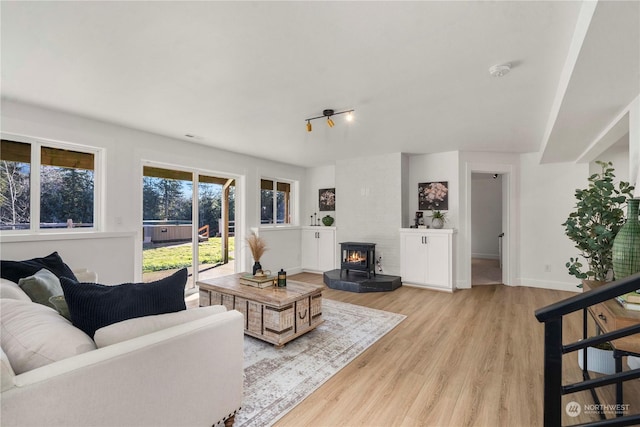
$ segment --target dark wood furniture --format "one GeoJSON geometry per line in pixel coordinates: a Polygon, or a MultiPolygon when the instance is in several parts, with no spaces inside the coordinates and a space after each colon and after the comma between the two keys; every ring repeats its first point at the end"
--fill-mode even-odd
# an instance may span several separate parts
{"type": "MultiPolygon", "coordinates": [[[[640,324],[640,311],[635,311],[626,309],[615,300],[608,300],[603,302],[589,307],[588,311],[594,320],[598,329],[605,333],[614,331],[623,328],[635,325],[640,324]]],[[[615,367],[616,373],[622,372],[623,368],[622,361],[623,356],[635,356],[640,357],[640,337],[636,334],[611,341],[613,349],[613,356],[615,360],[615,367]]],[[[598,289],[600,287],[607,284],[607,282],[583,281],[584,290],[586,291],[598,289]]],[[[616,404],[623,405],[623,386],[622,382],[616,382],[616,404]]],[[[618,416],[623,415],[619,411],[618,416]]],[[[583,368],[586,370],[586,363],[583,368]]]]}

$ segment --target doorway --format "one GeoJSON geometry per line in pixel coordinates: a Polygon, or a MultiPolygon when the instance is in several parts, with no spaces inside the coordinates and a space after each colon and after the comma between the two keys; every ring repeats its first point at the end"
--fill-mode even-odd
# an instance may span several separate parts
{"type": "Polygon", "coordinates": [[[502,229],[503,223],[502,213],[503,209],[503,190],[502,175],[498,173],[472,173],[471,180],[471,271],[471,286],[483,285],[502,284],[502,250],[504,233],[502,229]]]}
{"type": "Polygon", "coordinates": [[[216,176],[208,174],[162,167],[143,166],[143,281],[153,281],[186,267],[189,273],[186,288],[187,293],[196,291],[197,280],[210,277],[214,269],[225,270],[226,274],[232,274],[234,269],[235,203],[235,179],[216,176]]]}

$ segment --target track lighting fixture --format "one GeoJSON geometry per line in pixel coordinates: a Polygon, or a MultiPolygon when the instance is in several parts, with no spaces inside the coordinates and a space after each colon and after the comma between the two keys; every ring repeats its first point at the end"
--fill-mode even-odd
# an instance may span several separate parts
{"type": "Polygon", "coordinates": [[[325,109],[322,116],[313,117],[305,119],[306,123],[307,121],[306,127],[308,132],[312,131],[311,121],[316,119],[325,118],[326,116],[327,121],[327,125],[331,128],[335,127],[335,123],[332,119],[332,116],[342,114],[347,114],[346,121],[353,121],[353,109],[349,110],[342,111],[336,112],[332,109],[325,109]]]}

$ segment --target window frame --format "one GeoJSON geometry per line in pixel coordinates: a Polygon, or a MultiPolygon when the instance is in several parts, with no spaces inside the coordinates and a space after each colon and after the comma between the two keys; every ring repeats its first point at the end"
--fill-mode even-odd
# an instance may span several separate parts
{"type": "Polygon", "coordinates": [[[299,181],[292,179],[278,178],[266,175],[261,175],[258,181],[258,202],[257,206],[258,216],[258,223],[260,228],[277,228],[296,227],[298,224],[298,216],[297,212],[298,200],[298,193],[299,181]],[[268,223],[262,223],[262,182],[265,180],[273,182],[273,190],[269,190],[273,192],[273,218],[274,222],[268,223]],[[278,184],[285,184],[289,186],[289,202],[288,206],[289,212],[289,223],[278,223],[277,210],[278,209],[277,200],[278,184]]]}
{"type": "Polygon", "coordinates": [[[17,230],[0,230],[1,235],[35,234],[47,234],[100,232],[104,230],[103,198],[104,194],[104,149],[87,145],[36,137],[6,133],[0,133],[1,139],[30,144],[31,149],[30,156],[30,205],[29,228],[17,230]],[[65,228],[40,228],[41,201],[41,152],[42,147],[86,153],[94,155],[93,184],[93,227],[65,228]]]}

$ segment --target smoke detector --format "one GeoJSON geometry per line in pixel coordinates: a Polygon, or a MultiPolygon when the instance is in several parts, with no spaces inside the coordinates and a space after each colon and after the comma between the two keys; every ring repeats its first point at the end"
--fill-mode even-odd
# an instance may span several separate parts
{"type": "Polygon", "coordinates": [[[509,63],[505,63],[507,64],[503,64],[495,65],[489,68],[489,74],[494,77],[502,77],[506,75],[511,69],[511,64],[509,63]]]}

